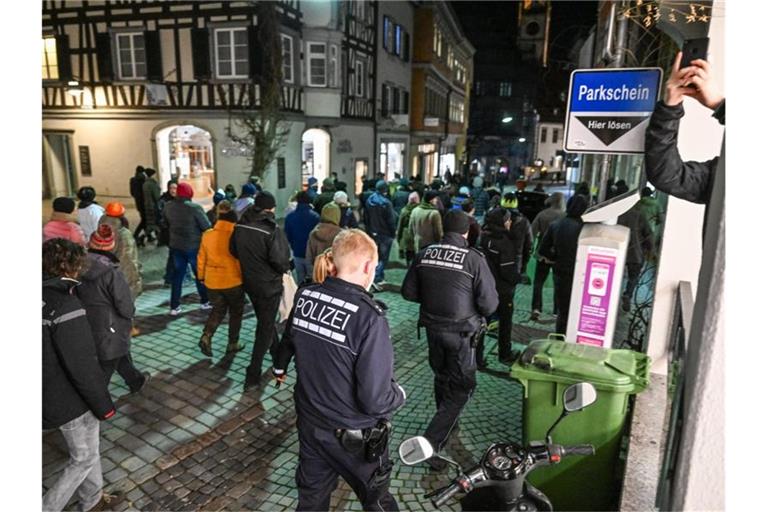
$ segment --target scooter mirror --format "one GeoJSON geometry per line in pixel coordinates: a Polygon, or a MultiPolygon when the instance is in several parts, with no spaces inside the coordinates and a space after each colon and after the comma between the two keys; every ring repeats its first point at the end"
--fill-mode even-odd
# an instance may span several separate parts
{"type": "Polygon", "coordinates": [[[574,384],[565,389],[563,397],[564,410],[569,413],[582,410],[595,402],[597,398],[597,393],[595,387],[590,383],[580,383],[574,384]]]}
{"type": "Polygon", "coordinates": [[[417,436],[404,440],[399,447],[399,456],[402,462],[407,465],[415,465],[430,459],[434,454],[434,450],[430,442],[425,437],[417,436]]]}

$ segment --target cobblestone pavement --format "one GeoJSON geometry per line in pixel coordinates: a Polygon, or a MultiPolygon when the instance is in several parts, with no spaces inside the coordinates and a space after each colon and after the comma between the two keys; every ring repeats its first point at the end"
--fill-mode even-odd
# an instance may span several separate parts
{"type": "MultiPolygon", "coordinates": [[[[219,328],[214,341],[214,358],[206,359],[196,347],[207,313],[199,310],[193,285],[185,286],[184,313],[176,318],[168,315],[170,291],[152,276],[160,276],[167,249],[142,249],[145,277],[145,292],[137,299],[137,324],[143,333],[134,339],[132,350],[136,366],[153,374],[150,382],[141,393],[131,396],[117,373],[110,385],[119,413],[101,426],[102,465],[107,489],[126,491],[128,499],[117,510],[294,510],[297,498],[294,478],[298,447],[292,391],[296,373],[290,370],[287,385],[279,390],[270,384],[258,391],[242,392],[245,368],[249,359],[255,322],[251,308],[247,306],[242,341],[248,341],[247,349],[232,357],[223,357],[227,329],[226,322],[219,328]]],[[[489,370],[478,374],[478,388],[462,416],[460,433],[449,444],[446,452],[464,465],[474,462],[492,441],[521,440],[522,387],[508,377],[506,368],[496,361],[496,342],[492,338],[485,341],[489,370]]],[[[396,447],[404,438],[422,433],[434,411],[431,371],[428,364],[425,333],[417,340],[415,327],[419,305],[404,301],[395,286],[377,296],[389,306],[388,315],[395,352],[396,377],[409,394],[407,402],[394,418],[395,433],[390,452],[396,457],[396,447]]],[[[391,489],[403,510],[433,510],[423,495],[449,479],[449,473],[435,474],[426,467],[407,467],[396,461],[391,489]]],[[[554,323],[554,317],[544,315],[544,323],[528,323],[531,286],[519,286],[513,341],[524,343],[543,336],[554,323]]],[[[52,484],[66,461],[66,451],[60,434],[56,431],[43,434],[43,488],[52,484]]],[[[351,489],[341,480],[332,500],[333,510],[361,510],[351,489]]],[[[403,268],[387,270],[388,282],[401,283],[403,268]]],[[[545,312],[550,313],[551,288],[545,288],[545,312]]]]}

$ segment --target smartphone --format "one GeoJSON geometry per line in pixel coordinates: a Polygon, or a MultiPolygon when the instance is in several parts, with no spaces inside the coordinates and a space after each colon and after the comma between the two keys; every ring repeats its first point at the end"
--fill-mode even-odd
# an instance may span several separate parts
{"type": "Polygon", "coordinates": [[[709,40],[708,36],[704,38],[698,38],[685,40],[682,50],[682,57],[680,69],[690,66],[692,61],[698,59],[707,60],[707,55],[709,40]]]}

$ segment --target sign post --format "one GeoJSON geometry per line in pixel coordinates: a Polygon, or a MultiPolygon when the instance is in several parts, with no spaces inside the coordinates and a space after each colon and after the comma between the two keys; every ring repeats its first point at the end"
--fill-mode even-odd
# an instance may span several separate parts
{"type": "Polygon", "coordinates": [[[662,72],[661,68],[611,68],[600,69],[576,70],[572,72],[566,116],[565,136],[563,149],[567,152],[623,154],[644,154],[645,131],[659,94],[661,84],[662,72]]]}

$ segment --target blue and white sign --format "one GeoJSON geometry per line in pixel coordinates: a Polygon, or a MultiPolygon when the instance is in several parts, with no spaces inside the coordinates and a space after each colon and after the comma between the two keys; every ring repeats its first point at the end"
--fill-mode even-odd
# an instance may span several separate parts
{"type": "Polygon", "coordinates": [[[578,70],[572,71],[566,118],[564,150],[568,152],[591,153],[636,154],[644,153],[645,131],[659,94],[663,70],[659,68],[624,68],[610,69],[598,69],[578,70]]]}

